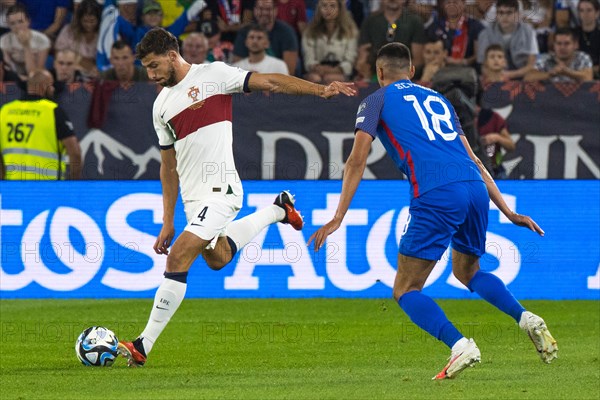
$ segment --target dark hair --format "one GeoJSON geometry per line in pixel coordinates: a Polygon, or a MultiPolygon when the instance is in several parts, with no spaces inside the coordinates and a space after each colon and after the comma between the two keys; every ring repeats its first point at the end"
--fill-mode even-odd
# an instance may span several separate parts
{"type": "Polygon", "coordinates": [[[7,17],[14,14],[23,13],[27,19],[30,19],[29,13],[27,12],[27,8],[22,4],[17,2],[12,6],[7,9],[6,16],[7,17]]]}
{"type": "Polygon", "coordinates": [[[179,46],[177,38],[174,35],[162,28],[156,27],[147,32],[142,39],[136,46],[136,57],[140,60],[152,53],[159,55],[163,55],[172,50],[179,53],[179,46]]]}
{"type": "Polygon", "coordinates": [[[502,46],[502,45],[495,43],[497,44],[492,44],[487,47],[485,51],[485,57],[483,58],[487,58],[488,54],[493,51],[499,51],[504,53],[504,49],[502,46]]]}
{"type": "Polygon", "coordinates": [[[556,30],[554,36],[563,35],[570,36],[576,43],[578,40],[578,38],[574,31],[571,29],[566,27],[562,27],[557,29],[556,30]]]}
{"type": "Polygon", "coordinates": [[[124,49],[125,48],[130,48],[131,50],[131,47],[126,41],[122,40],[116,40],[111,47],[111,49],[120,50],[124,49]]]}
{"type": "Polygon", "coordinates": [[[256,31],[264,33],[268,36],[268,31],[263,27],[257,24],[253,23],[254,24],[249,25],[247,32],[249,33],[251,31],[256,31]]]}
{"type": "Polygon", "coordinates": [[[98,4],[96,0],[83,0],[78,7],[71,24],[71,29],[76,40],[80,40],[84,32],[82,21],[83,17],[89,15],[95,16],[98,22],[96,29],[98,33],[100,25],[102,13],[102,7],[98,4]]]}
{"type": "Polygon", "coordinates": [[[597,0],[580,0],[579,3],[580,4],[583,2],[587,2],[591,4],[595,10],[596,12],[600,10],[600,2],[597,0]]]}
{"type": "Polygon", "coordinates": [[[496,4],[496,9],[499,9],[500,7],[513,8],[515,11],[519,11],[519,5],[518,0],[498,0],[496,4]]]}
{"type": "Polygon", "coordinates": [[[411,56],[410,49],[405,45],[399,42],[393,42],[385,45],[380,48],[377,54],[377,60],[384,58],[397,63],[403,63],[408,62],[409,66],[411,62],[411,56]]]}

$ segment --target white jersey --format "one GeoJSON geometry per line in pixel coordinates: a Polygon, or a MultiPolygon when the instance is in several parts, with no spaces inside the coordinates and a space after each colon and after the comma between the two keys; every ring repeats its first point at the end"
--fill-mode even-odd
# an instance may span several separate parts
{"type": "Polygon", "coordinates": [[[232,145],[233,140],[232,129],[232,94],[247,91],[247,83],[250,73],[241,69],[232,67],[220,62],[216,62],[209,64],[193,65],[184,78],[175,86],[162,89],[154,103],[153,112],[153,123],[158,136],[161,149],[175,148],[181,195],[184,202],[200,200],[215,194],[234,194],[241,197],[243,193],[241,182],[235,166],[232,145]]]}

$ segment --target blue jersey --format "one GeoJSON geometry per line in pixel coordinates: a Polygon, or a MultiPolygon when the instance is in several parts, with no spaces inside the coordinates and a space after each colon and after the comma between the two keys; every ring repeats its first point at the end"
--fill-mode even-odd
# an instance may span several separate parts
{"type": "Polygon", "coordinates": [[[439,93],[428,88],[415,84],[408,80],[400,80],[377,91],[366,98],[359,107],[356,122],[356,130],[361,130],[380,140],[398,167],[407,177],[410,182],[411,194],[415,198],[434,188],[458,181],[483,180],[477,165],[470,158],[460,138],[463,133],[459,120],[451,104],[439,93]]]}

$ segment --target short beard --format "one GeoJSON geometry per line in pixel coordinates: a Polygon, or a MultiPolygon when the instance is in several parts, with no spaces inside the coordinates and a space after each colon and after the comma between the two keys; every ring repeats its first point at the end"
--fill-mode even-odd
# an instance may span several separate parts
{"type": "Polygon", "coordinates": [[[173,64],[171,63],[169,67],[168,74],[168,76],[162,84],[161,82],[161,86],[166,87],[171,87],[176,85],[177,83],[175,74],[175,70],[173,64]]]}

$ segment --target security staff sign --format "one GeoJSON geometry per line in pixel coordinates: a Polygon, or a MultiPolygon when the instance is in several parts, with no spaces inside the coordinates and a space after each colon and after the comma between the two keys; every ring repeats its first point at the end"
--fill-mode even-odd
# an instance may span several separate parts
{"type": "MultiPolygon", "coordinates": [[[[122,182],[4,182],[0,190],[0,298],[59,298],[151,297],[162,279],[166,258],[153,252],[152,246],[162,224],[162,203],[160,183],[152,181],[122,182]]],[[[316,253],[305,244],[311,233],[331,218],[337,205],[341,187],[340,181],[268,182],[245,182],[245,202],[240,217],[272,203],[275,196],[283,187],[297,193],[297,204],[307,220],[304,230],[299,232],[277,223],[264,230],[220,272],[211,271],[200,259],[193,265],[188,280],[187,296],[216,298],[229,297],[390,297],[394,278],[397,250],[409,213],[408,187],[406,181],[366,181],[362,183],[343,224],[330,238],[324,249],[316,253]]],[[[512,181],[500,183],[500,188],[509,206],[519,212],[531,214],[547,233],[543,239],[531,232],[513,225],[492,206],[487,239],[487,252],[482,259],[482,268],[496,273],[520,299],[598,299],[600,294],[600,210],[600,184],[596,181],[512,181]]],[[[466,298],[474,296],[451,275],[451,253],[447,252],[437,264],[427,282],[425,290],[435,298],[466,298]]],[[[178,203],[176,229],[180,233],[185,224],[182,207],[178,203]]]]}

